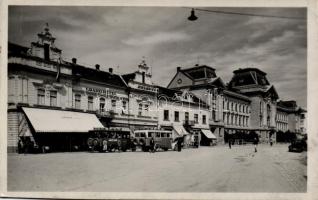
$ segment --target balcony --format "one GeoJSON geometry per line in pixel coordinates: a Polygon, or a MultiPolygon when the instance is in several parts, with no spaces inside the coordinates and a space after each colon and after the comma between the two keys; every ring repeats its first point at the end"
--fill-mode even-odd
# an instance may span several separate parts
{"type": "Polygon", "coordinates": [[[111,110],[109,111],[103,111],[99,110],[95,112],[97,113],[96,114],[101,117],[113,117],[115,113],[111,110]]]}

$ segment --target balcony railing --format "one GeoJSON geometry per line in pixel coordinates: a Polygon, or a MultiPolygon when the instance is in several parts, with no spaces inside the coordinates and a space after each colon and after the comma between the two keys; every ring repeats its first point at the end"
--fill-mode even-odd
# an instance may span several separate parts
{"type": "Polygon", "coordinates": [[[95,113],[98,115],[102,117],[113,117],[115,113],[113,113],[115,112],[111,110],[107,111],[103,111],[99,110],[95,113]]]}

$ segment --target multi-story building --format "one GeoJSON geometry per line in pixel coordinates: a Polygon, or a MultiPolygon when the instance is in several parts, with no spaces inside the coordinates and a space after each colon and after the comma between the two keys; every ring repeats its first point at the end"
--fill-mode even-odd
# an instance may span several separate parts
{"type": "Polygon", "coordinates": [[[55,38],[50,33],[48,27],[45,27],[44,32],[38,34],[38,41],[31,43],[31,48],[24,47],[9,43],[8,56],[8,150],[12,151],[16,150],[20,139],[27,138],[29,142],[37,143],[37,139],[45,142],[52,140],[57,140],[61,145],[70,141],[70,136],[75,133],[82,132],[86,132],[90,129],[104,127],[94,114],[81,112],[80,108],[85,104],[81,98],[77,98],[77,94],[73,93],[73,67],[75,66],[62,60],[62,51],[54,45],[55,38]]]}
{"type": "Polygon", "coordinates": [[[275,133],[276,123],[276,104],[278,97],[278,95],[274,86],[270,84],[266,77],[266,73],[256,68],[247,68],[243,69],[239,69],[234,71],[234,75],[229,83],[229,90],[236,91],[249,97],[251,102],[250,107],[251,112],[250,115],[250,129],[256,132],[260,137],[260,141],[268,142],[270,137],[276,137],[275,133]]]}
{"type": "Polygon", "coordinates": [[[225,85],[220,77],[217,76],[214,68],[205,65],[201,66],[197,65],[191,68],[182,69],[178,66],[177,72],[167,87],[184,91],[187,89],[199,97],[209,106],[210,110],[209,114],[210,118],[209,123],[211,131],[216,135],[218,142],[222,142],[227,141],[227,135],[242,132],[246,133],[249,129],[250,125],[250,106],[251,100],[246,96],[237,92],[229,90],[225,85]]]}
{"type": "Polygon", "coordinates": [[[167,87],[170,89],[185,91],[189,91],[195,95],[205,103],[208,105],[210,110],[209,115],[209,122],[210,128],[216,137],[218,141],[224,141],[223,137],[224,137],[223,107],[223,101],[224,97],[223,90],[225,89],[225,85],[220,77],[217,76],[214,68],[204,65],[201,66],[197,65],[191,68],[182,69],[179,66],[175,75],[170,82],[167,87]]]}
{"type": "Polygon", "coordinates": [[[277,108],[276,123],[276,127],[277,131],[279,131],[286,132],[288,129],[288,110],[283,107],[282,107],[278,105],[277,108]]]}
{"type": "Polygon", "coordinates": [[[173,138],[180,137],[184,137],[184,142],[186,146],[190,146],[192,144],[201,142],[201,145],[211,145],[216,138],[214,134],[210,131],[209,124],[209,109],[208,105],[203,102],[197,97],[189,91],[183,91],[170,89],[162,87],[158,87],[159,88],[158,105],[158,121],[160,128],[173,131],[173,138]]]}
{"type": "Polygon", "coordinates": [[[277,126],[277,130],[284,132],[288,131],[296,133],[306,134],[306,125],[305,116],[306,110],[305,110],[298,106],[297,105],[296,101],[279,101],[277,104],[277,110],[279,111],[277,114],[276,121],[278,122],[277,126]],[[283,125],[282,123],[283,120],[283,125]]]}
{"type": "Polygon", "coordinates": [[[225,135],[239,133],[248,133],[250,130],[250,115],[251,111],[250,108],[251,100],[246,96],[229,90],[225,90],[223,91],[224,95],[224,99],[223,108],[224,113],[223,115],[223,119],[225,130],[225,135]]]}
{"type": "Polygon", "coordinates": [[[131,130],[150,128],[158,128],[157,105],[157,101],[158,89],[152,82],[152,75],[145,61],[142,61],[142,63],[138,65],[138,70],[132,73],[121,75],[127,84],[128,88],[127,89],[127,93],[129,97],[128,111],[129,121],[129,126],[131,130]]]}

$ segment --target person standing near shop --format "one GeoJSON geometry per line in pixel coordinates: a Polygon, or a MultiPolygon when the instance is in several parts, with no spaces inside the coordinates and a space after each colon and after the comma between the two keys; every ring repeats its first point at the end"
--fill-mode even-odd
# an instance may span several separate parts
{"type": "Polygon", "coordinates": [[[182,138],[178,138],[177,142],[178,152],[181,152],[182,146],[182,142],[183,138],[181,139],[182,138]]]}
{"type": "Polygon", "coordinates": [[[150,141],[150,152],[154,153],[155,151],[155,142],[153,136],[150,141]]]}
{"type": "Polygon", "coordinates": [[[232,140],[231,135],[228,140],[229,148],[230,150],[232,145],[232,140]]]}
{"type": "Polygon", "coordinates": [[[270,146],[274,145],[273,144],[273,140],[271,136],[269,140],[270,140],[270,146]]]}

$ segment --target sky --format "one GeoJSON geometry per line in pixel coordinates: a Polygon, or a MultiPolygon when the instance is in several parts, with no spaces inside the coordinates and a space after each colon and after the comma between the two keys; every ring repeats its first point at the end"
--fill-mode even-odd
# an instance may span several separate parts
{"type": "MultiPolygon", "coordinates": [[[[77,58],[78,63],[92,67],[96,64],[100,64],[102,70],[106,70],[110,67],[114,68],[115,73],[123,74],[136,71],[138,65],[144,59],[152,71],[154,83],[166,87],[175,74],[178,66],[185,68],[192,67],[196,64],[211,66],[216,69],[216,73],[225,83],[229,82],[233,75],[233,71],[239,68],[256,67],[267,73],[268,81],[275,86],[281,100],[296,100],[299,105],[306,108],[307,104],[307,20],[259,17],[207,12],[196,10],[197,21],[187,21],[191,9],[184,7],[84,7],[70,6],[66,7],[42,6],[9,6],[8,38],[10,42],[30,47],[30,43],[37,40],[37,34],[43,31],[45,23],[49,24],[51,34],[56,38],[55,45],[62,50],[62,59],[70,61],[73,57],[77,58]]],[[[306,8],[226,8],[206,7],[200,9],[277,16],[306,18],[306,8]]]]}

